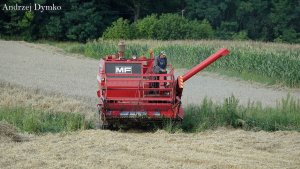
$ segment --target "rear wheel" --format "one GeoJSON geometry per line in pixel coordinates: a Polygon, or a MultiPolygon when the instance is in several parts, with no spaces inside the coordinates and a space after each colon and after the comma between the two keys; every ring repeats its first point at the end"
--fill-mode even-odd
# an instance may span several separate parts
{"type": "Polygon", "coordinates": [[[99,108],[98,112],[96,116],[96,128],[99,129],[103,129],[101,130],[108,129],[108,124],[103,113],[100,108],[99,108]]]}

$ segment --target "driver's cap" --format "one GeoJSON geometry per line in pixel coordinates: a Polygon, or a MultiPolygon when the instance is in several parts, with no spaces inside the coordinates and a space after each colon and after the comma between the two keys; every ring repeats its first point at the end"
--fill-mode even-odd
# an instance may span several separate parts
{"type": "Polygon", "coordinates": [[[161,51],[160,53],[161,55],[166,56],[166,52],[165,51],[161,51]]]}

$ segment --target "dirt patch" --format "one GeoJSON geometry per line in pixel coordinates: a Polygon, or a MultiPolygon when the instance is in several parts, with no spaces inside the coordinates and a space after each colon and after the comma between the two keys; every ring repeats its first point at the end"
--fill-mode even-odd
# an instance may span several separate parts
{"type": "Polygon", "coordinates": [[[140,133],[114,132],[110,131],[92,130],[78,132],[66,134],[50,134],[38,137],[32,141],[20,144],[12,143],[0,143],[0,165],[4,168],[221,168],[223,169],[232,168],[299,168],[300,164],[300,132],[286,132],[280,131],[271,133],[262,131],[256,132],[221,128],[214,131],[210,131],[194,134],[177,133],[171,134],[161,131],[153,133],[144,132],[140,133]]]}
{"type": "Polygon", "coordinates": [[[12,125],[4,121],[0,121],[0,138],[1,142],[5,143],[5,142],[9,141],[20,142],[29,141],[29,137],[26,136],[17,132],[19,131],[12,125]]]}

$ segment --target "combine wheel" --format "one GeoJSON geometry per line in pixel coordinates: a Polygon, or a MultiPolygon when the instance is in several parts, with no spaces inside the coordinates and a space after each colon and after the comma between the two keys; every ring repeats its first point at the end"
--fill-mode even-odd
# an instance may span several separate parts
{"type": "Polygon", "coordinates": [[[173,126],[183,125],[182,124],[183,120],[182,119],[178,119],[174,121],[173,126]]]}
{"type": "Polygon", "coordinates": [[[105,118],[105,117],[99,107],[98,113],[95,114],[97,114],[96,117],[97,118],[96,127],[98,129],[100,129],[105,130],[103,129],[108,129],[108,124],[105,118]]]}

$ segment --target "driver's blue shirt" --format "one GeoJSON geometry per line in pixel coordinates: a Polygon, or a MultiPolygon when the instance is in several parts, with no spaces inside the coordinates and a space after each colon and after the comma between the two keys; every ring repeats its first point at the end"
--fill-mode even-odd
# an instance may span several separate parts
{"type": "Polygon", "coordinates": [[[162,58],[161,58],[159,56],[155,57],[155,59],[153,68],[153,72],[155,73],[159,73],[163,70],[161,69],[165,70],[167,66],[167,59],[166,57],[162,58]]]}
{"type": "Polygon", "coordinates": [[[166,69],[167,63],[167,58],[166,57],[162,58],[158,57],[157,63],[158,61],[157,65],[162,69],[166,69]]]}

